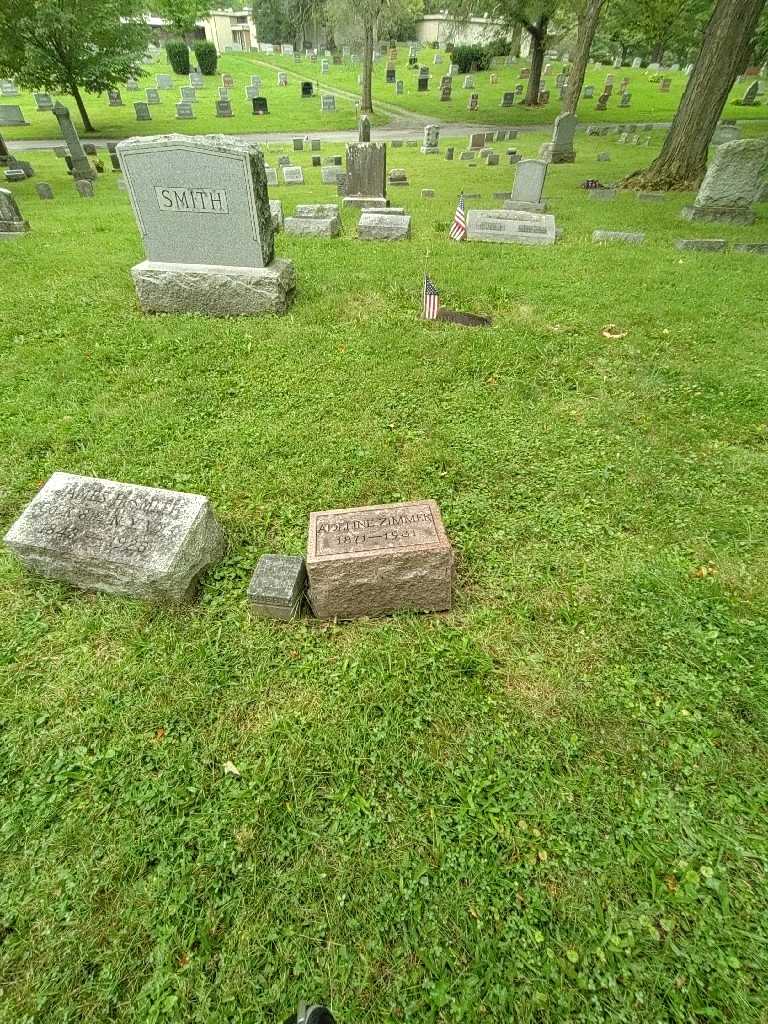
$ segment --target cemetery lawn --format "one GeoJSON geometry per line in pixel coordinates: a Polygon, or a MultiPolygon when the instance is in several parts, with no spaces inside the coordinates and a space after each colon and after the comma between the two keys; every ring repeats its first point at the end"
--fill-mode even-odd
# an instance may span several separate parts
{"type": "MultiPolygon", "coordinates": [[[[164,57],[146,68],[138,91],[121,90],[123,107],[110,108],[106,94],[83,97],[95,129],[90,138],[117,138],[173,132],[216,133],[311,132],[355,129],[357,122],[355,98],[361,94],[357,82],[360,64],[330,65],[328,75],[322,75],[320,63],[303,59],[297,64],[291,56],[252,54],[225,54],[219,59],[217,76],[208,77],[195,105],[194,121],[178,120],[174,108],[189,78],[174,75],[164,57]],[[172,74],[174,90],[160,91],[161,103],[150,107],[151,122],[137,122],[133,103],[146,100],[144,89],[154,87],[157,74],[172,74]],[[244,91],[252,74],[260,76],[270,115],[254,117],[244,91]],[[233,118],[215,117],[215,102],[223,73],[232,73],[237,84],[230,90],[233,118]],[[320,111],[320,93],[337,91],[335,114],[320,111]],[[314,82],[316,97],[303,100],[299,91],[302,79],[314,82]],[[277,87],[277,70],[289,71],[289,86],[277,87]]],[[[463,90],[464,75],[454,76],[451,102],[440,102],[440,77],[449,71],[450,55],[440,50],[444,63],[433,66],[434,50],[425,47],[420,53],[420,63],[430,66],[430,85],[428,93],[417,92],[416,71],[407,69],[408,49],[401,44],[398,51],[397,76],[404,81],[404,95],[396,96],[394,86],[385,83],[386,58],[375,63],[373,81],[374,125],[384,125],[396,118],[483,125],[522,126],[550,124],[562,110],[554,79],[564,65],[553,60],[552,73],[546,76],[551,95],[549,104],[528,109],[517,100],[512,108],[500,107],[502,95],[520,83],[520,69],[529,65],[521,60],[515,65],[494,67],[499,82],[490,86],[490,70],[474,74],[475,90],[463,90]],[[472,91],[479,93],[479,109],[470,113],[468,103],[472,91]]],[[[664,72],[673,81],[669,94],[663,94],[647,69],[615,68],[604,65],[590,65],[584,83],[595,87],[594,99],[580,101],[578,116],[582,123],[671,123],[688,80],[682,72],[664,72]],[[607,74],[614,75],[614,93],[605,112],[594,111],[607,74]],[[624,76],[630,77],[631,107],[620,109],[618,84],[624,76]]],[[[14,98],[2,98],[1,102],[20,106],[29,126],[3,128],[2,135],[9,139],[58,139],[58,127],[52,112],[38,112],[31,91],[14,98]]],[[[759,106],[741,107],[733,102],[741,98],[752,79],[735,85],[722,117],[768,122],[764,95],[759,106]]],[[[69,107],[78,132],[83,129],[73,98],[60,97],[69,107]]]]}
{"type": "MultiPolygon", "coordinates": [[[[98,178],[94,201],[79,198],[53,154],[31,153],[38,177],[11,186],[33,231],[3,244],[0,292],[2,532],[56,469],[207,494],[229,538],[229,552],[204,580],[199,603],[178,611],[75,590],[28,576],[4,549],[0,567],[0,1021],[237,1024],[282,1020],[302,996],[331,1003],[340,1024],[363,1022],[764,1022],[768,1013],[768,764],[767,259],[747,254],[678,253],[675,237],[768,241],[768,204],[753,227],[684,224],[678,214],[688,195],[648,204],[628,194],[600,205],[576,187],[584,177],[620,178],[656,152],[578,136],[578,164],[551,168],[546,191],[564,236],[553,248],[450,244],[445,238],[460,185],[484,197],[512,185],[510,166],[470,168],[403,147],[388,158],[408,171],[412,185],[389,193],[415,217],[411,243],[357,243],[350,211],[338,241],[277,236],[277,254],[295,259],[300,287],[287,317],[233,320],[139,315],[128,268],[144,257],[127,198],[112,175],[98,178]],[[310,510],[435,497],[458,556],[454,611],[341,624],[251,622],[244,589],[262,552],[303,553],[310,510]],[[493,315],[492,329],[477,331],[419,320],[422,271],[429,270],[447,306],[493,315]],[[645,247],[592,246],[595,227],[647,231],[645,247]],[[37,180],[50,180],[57,199],[37,201],[37,180]]],[[[303,153],[307,186],[271,190],[286,208],[331,197],[303,153]]],[[[531,134],[516,143],[530,157],[546,136],[531,134]]]]}

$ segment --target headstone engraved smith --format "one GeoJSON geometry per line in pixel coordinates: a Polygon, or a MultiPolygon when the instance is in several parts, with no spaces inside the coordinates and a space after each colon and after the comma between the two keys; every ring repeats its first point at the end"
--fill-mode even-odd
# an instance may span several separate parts
{"type": "Polygon", "coordinates": [[[7,533],[5,542],[31,572],[70,583],[79,588],[178,604],[192,597],[202,572],[222,555],[227,544],[207,498],[203,496],[58,472],[50,478],[7,533]]]}
{"type": "Polygon", "coordinates": [[[452,549],[445,532],[437,505],[433,500],[390,505],[315,512],[310,515],[307,564],[310,603],[314,614],[321,618],[351,619],[359,616],[388,614],[399,609],[433,611],[450,610],[454,560],[452,549]]]}
{"type": "Polygon", "coordinates": [[[256,146],[231,136],[197,136],[170,135],[125,140],[116,147],[148,258],[131,269],[141,308],[146,312],[194,312],[223,316],[286,311],[296,283],[293,262],[274,258],[273,232],[263,157],[256,146]]]}

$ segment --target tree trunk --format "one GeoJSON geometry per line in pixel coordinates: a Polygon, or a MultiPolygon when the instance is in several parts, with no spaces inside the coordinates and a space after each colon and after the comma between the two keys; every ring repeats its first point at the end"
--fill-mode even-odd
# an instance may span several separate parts
{"type": "Polygon", "coordinates": [[[602,8],[606,0],[587,0],[583,15],[579,18],[575,56],[572,62],[568,82],[568,86],[563,105],[563,112],[575,114],[581,94],[589,58],[590,51],[602,8]]]}
{"type": "Polygon", "coordinates": [[[643,190],[695,190],[705,174],[709,143],[739,70],[748,54],[752,37],[766,0],[718,0],[705,32],[701,49],[675,117],[660,154],[647,170],[637,172],[624,181],[625,186],[643,190]]]}
{"type": "Polygon", "coordinates": [[[520,58],[520,53],[522,41],[522,34],[523,30],[522,26],[518,26],[515,30],[515,33],[512,40],[511,55],[517,58],[520,58]]]}
{"type": "Polygon", "coordinates": [[[664,40],[660,40],[655,43],[653,48],[650,60],[651,63],[662,63],[665,47],[664,40]]]}
{"type": "Polygon", "coordinates": [[[373,56],[373,43],[374,35],[373,24],[367,21],[364,25],[364,47],[362,81],[362,90],[361,113],[370,114],[373,112],[372,103],[372,90],[371,86],[372,78],[373,56]]]}
{"type": "Polygon", "coordinates": [[[81,118],[85,133],[94,131],[87,111],[84,104],[78,85],[74,84],[70,86],[70,90],[76,102],[81,118]]]}
{"type": "Polygon", "coordinates": [[[547,30],[549,19],[548,15],[541,15],[536,23],[525,27],[531,36],[531,66],[527,92],[524,105],[529,106],[537,106],[547,38],[547,30]]]}

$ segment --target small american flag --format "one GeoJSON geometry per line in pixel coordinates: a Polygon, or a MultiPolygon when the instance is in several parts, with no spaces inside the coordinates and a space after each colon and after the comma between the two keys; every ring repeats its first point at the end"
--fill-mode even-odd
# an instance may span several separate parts
{"type": "Polygon", "coordinates": [[[454,240],[461,241],[465,239],[467,234],[466,225],[464,201],[463,193],[460,195],[452,226],[449,232],[449,237],[454,240]]]}
{"type": "Polygon", "coordinates": [[[423,295],[423,318],[429,320],[433,320],[437,318],[439,307],[439,297],[437,289],[429,277],[425,274],[424,278],[423,295]]]}

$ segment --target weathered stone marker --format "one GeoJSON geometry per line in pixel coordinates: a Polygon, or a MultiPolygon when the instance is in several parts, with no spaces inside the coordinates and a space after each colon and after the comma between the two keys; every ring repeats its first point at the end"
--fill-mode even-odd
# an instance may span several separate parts
{"type": "Polygon", "coordinates": [[[92,167],[84,150],[77,132],[72,123],[68,108],[57,101],[53,108],[53,113],[59,124],[63,139],[66,143],[72,163],[72,169],[73,177],[77,180],[93,180],[97,177],[97,173],[92,167]]]}
{"type": "Polygon", "coordinates": [[[555,118],[552,141],[541,146],[538,159],[548,161],[554,164],[571,163],[575,161],[575,152],[573,143],[577,122],[576,114],[566,113],[560,115],[555,118]]]}
{"type": "Polygon", "coordinates": [[[757,201],[762,188],[762,178],[768,166],[768,140],[759,138],[730,142],[719,146],[702,182],[693,205],[682,210],[682,217],[688,221],[727,222],[743,224],[753,223],[756,217],[751,204],[757,201]]]}
{"type": "Polygon", "coordinates": [[[512,209],[494,210],[472,209],[467,213],[467,240],[530,245],[554,245],[556,240],[556,230],[554,216],[512,209]]]}
{"type": "Polygon", "coordinates": [[[518,162],[511,198],[505,208],[528,210],[536,212],[544,212],[547,204],[541,199],[548,169],[548,162],[540,160],[528,159],[518,162]]]}
{"type": "Polygon", "coordinates": [[[309,586],[308,596],[314,614],[320,618],[350,619],[366,615],[383,615],[402,609],[437,611],[450,609],[454,559],[436,502],[429,500],[390,505],[315,512],[310,515],[307,563],[309,586]]]}
{"type": "Polygon", "coordinates": [[[348,144],[346,154],[346,167],[349,186],[343,202],[343,206],[386,206],[386,147],[385,143],[368,142],[348,144]]]}
{"type": "Polygon", "coordinates": [[[249,609],[255,617],[279,619],[286,621],[293,619],[300,613],[306,585],[306,570],[304,560],[301,556],[267,554],[261,557],[251,579],[248,589],[249,609]]]}
{"type": "Polygon", "coordinates": [[[189,136],[172,135],[127,139],[116,146],[148,258],[131,269],[141,308],[146,312],[197,312],[218,316],[284,312],[290,302],[295,285],[294,263],[274,258],[273,232],[263,157],[256,146],[230,136],[189,136]]]}
{"type": "Polygon", "coordinates": [[[434,154],[439,152],[440,125],[427,125],[424,129],[424,133],[422,145],[420,151],[423,154],[434,154]]]}
{"type": "Polygon", "coordinates": [[[202,572],[222,555],[226,546],[224,534],[214,516],[210,503],[204,496],[57,472],[46,483],[7,533],[5,542],[29,570],[49,578],[66,581],[81,589],[101,591],[155,601],[180,603],[192,597],[202,572]]]}
{"type": "Polygon", "coordinates": [[[0,237],[17,236],[30,230],[29,224],[23,217],[13,195],[9,190],[0,188],[0,237]]]}
{"type": "Polygon", "coordinates": [[[410,238],[411,228],[411,216],[406,214],[394,215],[388,210],[383,209],[370,211],[363,210],[360,217],[357,228],[357,236],[360,240],[371,241],[398,241],[410,238]]]}
{"type": "Polygon", "coordinates": [[[8,104],[0,104],[0,126],[23,126],[28,124],[21,110],[20,106],[8,104]]]}

